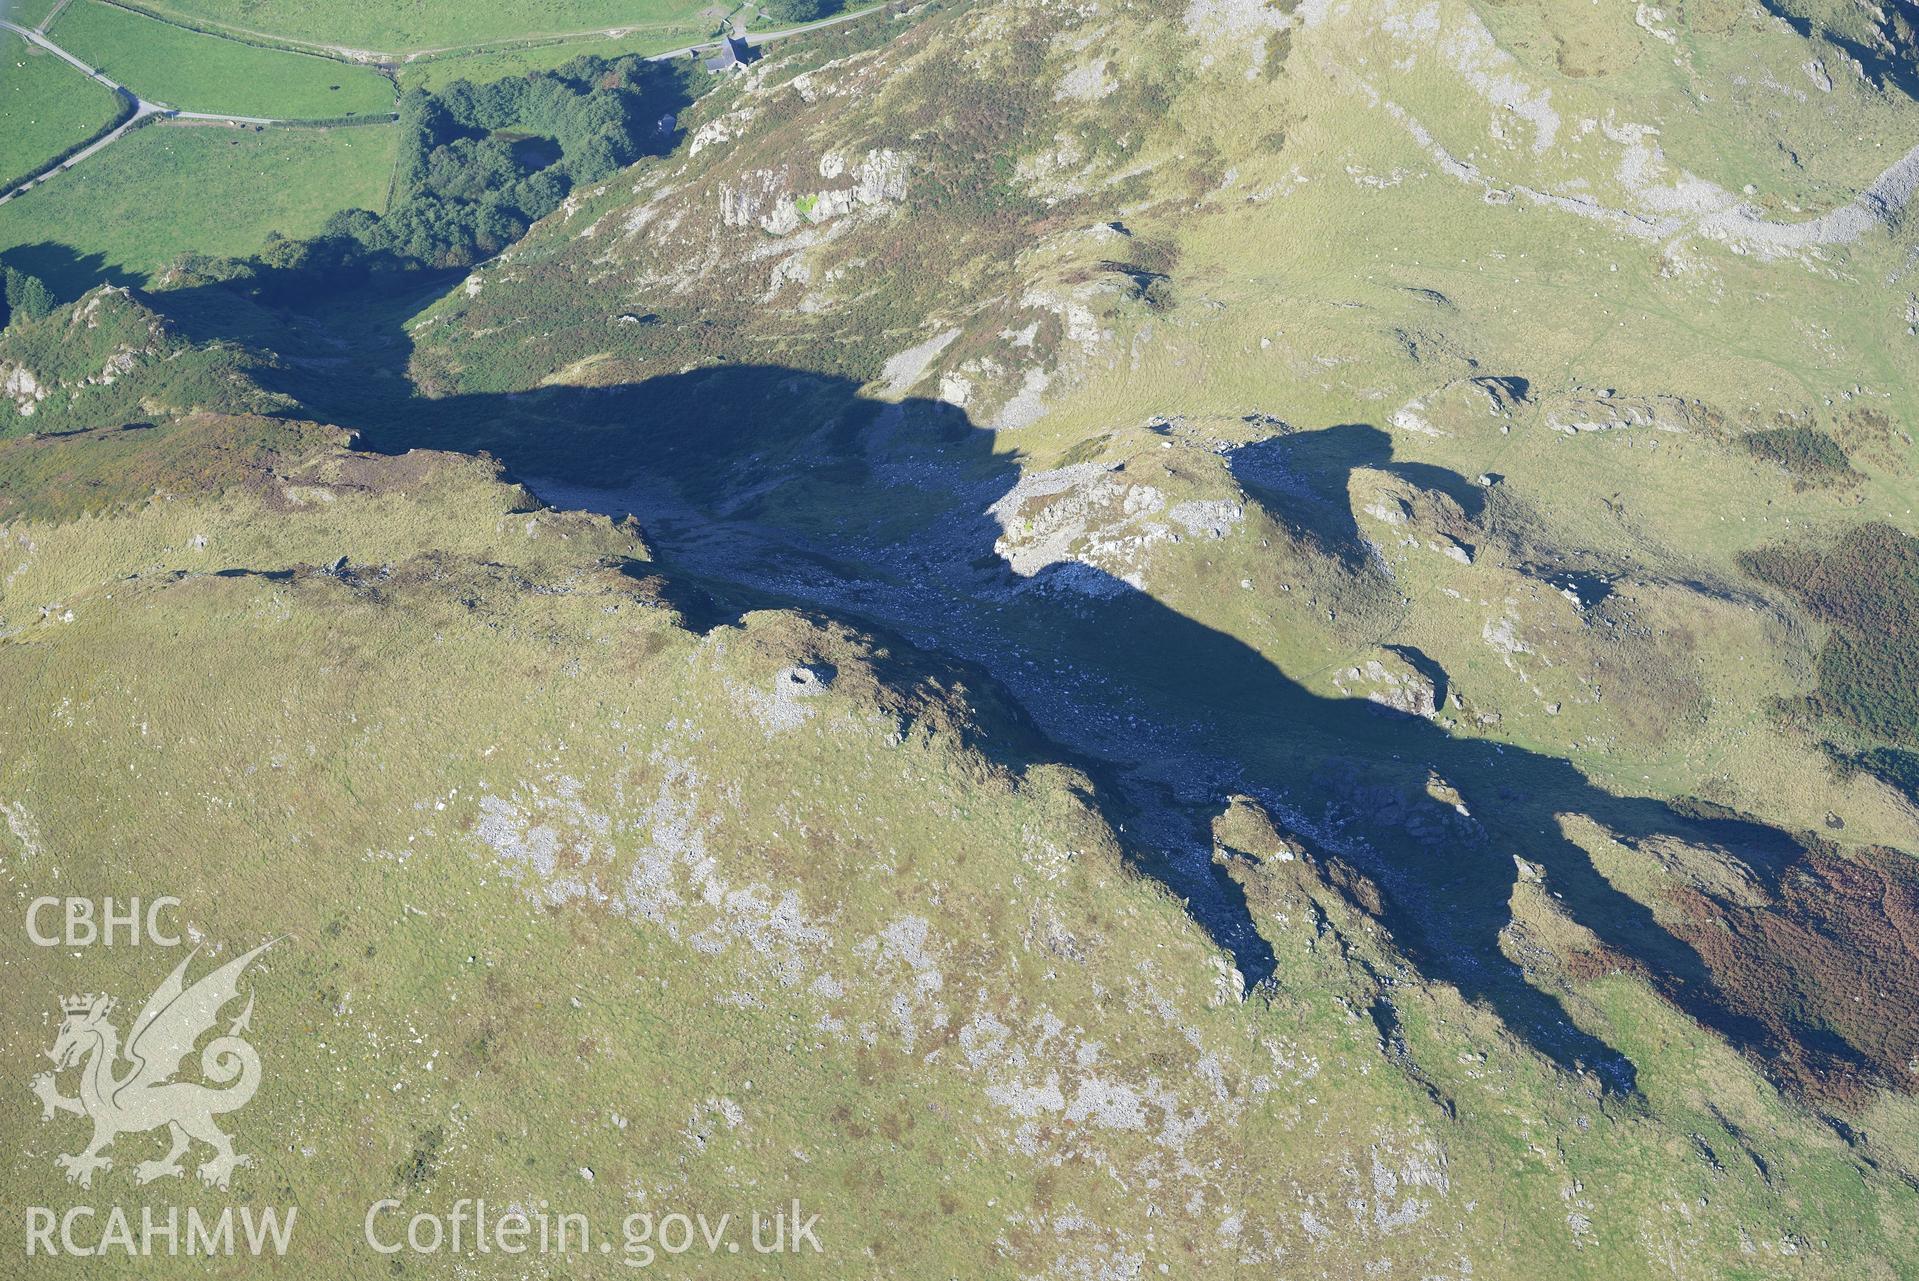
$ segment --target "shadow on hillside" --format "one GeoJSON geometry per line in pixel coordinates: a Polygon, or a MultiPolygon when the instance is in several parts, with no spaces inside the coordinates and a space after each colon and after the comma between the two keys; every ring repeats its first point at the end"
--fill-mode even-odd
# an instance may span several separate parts
{"type": "Polygon", "coordinates": [[[1283,434],[1236,448],[1229,457],[1235,479],[1267,507],[1288,512],[1294,527],[1312,538],[1322,552],[1357,570],[1375,558],[1369,541],[1361,535],[1346,489],[1346,476],[1362,467],[1394,476],[1415,486],[1451,497],[1468,519],[1477,518],[1485,504],[1485,490],[1448,469],[1421,462],[1396,460],[1390,435],[1369,424],[1340,424],[1319,431],[1283,434]]]}
{"type": "MultiPolygon", "coordinates": [[[[1640,972],[1677,1005],[1803,1088],[1855,1074],[1893,1078],[1829,1010],[1780,1008],[1752,984],[1728,990],[1690,943],[1613,885],[1562,830],[1561,815],[1588,815],[1631,847],[1662,837],[1726,851],[1769,893],[1809,855],[1795,837],[1742,819],[1685,813],[1657,800],[1611,795],[1555,756],[1456,738],[1434,723],[1357,699],[1328,699],[1305,690],[1244,642],[1183,616],[1128,584],[1074,562],[1020,580],[994,551],[1002,526],[986,509],[1020,481],[1018,461],[954,406],[923,400],[881,404],[844,379],[788,366],[720,365],[613,387],[423,398],[404,393],[405,332],[358,333],[352,382],[308,361],[343,342],[314,317],[288,313],[272,319],[288,341],[312,340],[267,375],[317,417],[359,430],[365,446],[385,453],[425,448],[488,453],[548,502],[637,516],[668,574],[708,590],[688,596],[705,627],[758,603],[790,604],[903,635],[989,670],[1052,739],[1064,744],[1148,820],[1127,825],[1138,864],[1168,885],[1255,986],[1274,972],[1275,956],[1237,883],[1212,861],[1208,823],[1228,791],[1246,792],[1366,835],[1340,851],[1386,890],[1385,923],[1413,965],[1495,1009],[1511,1029],[1566,1070],[1592,1072],[1609,1091],[1632,1091],[1637,1070],[1617,1049],[1574,1026],[1558,999],[1506,957],[1519,857],[1544,873],[1544,890],[1599,942],[1598,968],[1640,972]],[[1415,836],[1397,819],[1428,769],[1457,787],[1473,816],[1423,826],[1415,836]]],[[[1352,468],[1377,467],[1476,505],[1478,488],[1442,469],[1394,461],[1390,437],[1372,426],[1347,424],[1249,446],[1235,465],[1278,518],[1308,529],[1342,559],[1369,554],[1344,497],[1352,468]]],[[[157,294],[152,301],[202,327],[231,303],[184,293],[157,294]]]]}
{"type": "MultiPolygon", "coordinates": [[[[81,254],[67,244],[51,241],[40,241],[12,247],[0,252],[0,263],[41,279],[59,299],[70,300],[100,285],[131,286],[141,283],[141,278],[107,262],[100,253],[81,254]]],[[[32,199],[32,192],[18,199],[32,199]]]]}
{"type": "Polygon", "coordinates": [[[1854,64],[1883,87],[1899,92],[1909,98],[1919,99],[1919,69],[1914,69],[1913,60],[1919,53],[1910,44],[1904,49],[1889,49],[1853,39],[1838,29],[1814,22],[1777,0],[1761,0],[1762,9],[1774,19],[1784,23],[1801,39],[1812,40],[1823,39],[1836,47],[1854,64]]]}

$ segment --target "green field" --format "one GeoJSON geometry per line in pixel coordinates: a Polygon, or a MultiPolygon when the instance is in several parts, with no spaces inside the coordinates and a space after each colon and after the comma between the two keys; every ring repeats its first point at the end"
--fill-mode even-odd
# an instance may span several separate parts
{"type": "Polygon", "coordinates": [[[111,91],[49,54],[31,50],[25,40],[10,32],[0,32],[0,121],[0,184],[7,186],[26,177],[52,157],[89,138],[112,121],[119,106],[111,91]]]}
{"type": "Polygon", "coordinates": [[[160,0],[140,6],[184,23],[261,36],[340,47],[394,51],[453,48],[525,38],[643,27],[704,35],[718,25],[697,15],[716,6],[695,0],[499,0],[481,6],[461,0],[422,0],[341,6],[336,0],[160,0]]]}
{"type": "Polygon", "coordinates": [[[226,127],[153,126],[136,131],[80,166],[0,209],[0,252],[12,264],[41,276],[64,298],[104,279],[139,282],[183,253],[240,254],[256,251],[270,230],[293,236],[313,233],[335,209],[354,206],[383,209],[398,132],[383,126],[328,130],[243,130],[226,127]]]}
{"type": "Polygon", "coordinates": [[[143,97],[185,110],[292,119],[386,113],[393,109],[393,87],[375,71],[309,55],[258,47],[200,34],[90,0],[83,0],[62,12],[50,33],[61,45],[143,97]]]}

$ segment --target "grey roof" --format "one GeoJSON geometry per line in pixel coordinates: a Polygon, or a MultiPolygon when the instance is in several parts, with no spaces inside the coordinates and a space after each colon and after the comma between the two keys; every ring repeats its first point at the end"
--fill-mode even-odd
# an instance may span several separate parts
{"type": "Polygon", "coordinates": [[[753,52],[750,45],[741,37],[733,36],[725,39],[718,48],[714,57],[707,59],[704,64],[707,70],[716,72],[729,70],[746,65],[753,59],[753,52]]]}

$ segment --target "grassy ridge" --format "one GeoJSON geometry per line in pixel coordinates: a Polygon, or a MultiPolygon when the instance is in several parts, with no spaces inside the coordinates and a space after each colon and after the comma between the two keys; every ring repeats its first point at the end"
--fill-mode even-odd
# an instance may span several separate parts
{"type": "Polygon", "coordinates": [[[24,179],[49,160],[82,142],[111,122],[119,105],[111,91],[49,54],[30,49],[24,39],[10,32],[0,32],[0,121],[0,187],[24,179]]]}
{"type": "MultiPolygon", "coordinates": [[[[1148,1227],[1113,1230],[1147,1275],[1230,1275],[1245,1247],[1216,1224],[1229,1211],[1286,1258],[1391,1259],[1394,1275],[1439,1275],[1440,1261],[1469,1256],[1475,1276],[1531,1276],[1549,1251],[1564,1277],[1647,1277],[1640,1234],[1677,1190],[1687,1196],[1691,1277],[1793,1274],[1737,1270],[1746,1242],[1786,1239],[1813,1275],[1878,1275],[1910,1236],[1911,1199],[1892,1177],[1851,1164],[1845,1150],[1627,972],[1600,978],[1568,1013],[1632,1051],[1645,1092],[1628,1104],[1574,1088],[1450,988],[1372,980],[1399,960],[1349,897],[1243,804],[1217,830],[1251,857],[1235,873],[1283,959],[1279,987],[1242,1003],[1176,904],[1129,869],[1083,775],[1023,755],[992,690],[828,624],[756,612],[703,638],[681,627],[644,545],[604,519],[530,510],[476,459],[349,457],[299,423],[202,420],[0,446],[0,486],[34,496],[0,549],[0,671],[29,712],[0,724],[0,887],[22,899],[49,883],[93,897],[153,884],[181,897],[181,920],[222,950],[283,936],[250,982],[264,1086],[230,1131],[257,1163],[236,1175],[233,1199],[299,1205],[299,1275],[372,1277],[362,1218],[375,1197],[435,1210],[470,1192],[565,1207],[612,1226],[643,1205],[738,1213],[796,1196],[822,1216],[824,1254],[807,1267],[688,1268],[682,1275],[1065,1276],[1086,1232],[1005,1232],[1019,1206],[1130,1225],[1143,1193],[1112,1171],[1168,1170],[1148,1227]],[[761,710],[788,663],[831,664],[833,682],[786,728],[761,710]]],[[[138,1001],[174,959],[135,947],[62,954],[0,937],[0,976],[20,995],[0,1067],[19,1080],[41,1071],[60,997],[85,986],[138,1001]]],[[[0,1159],[0,1184],[15,1204],[66,1205],[73,1195],[51,1157],[78,1144],[76,1120],[39,1121],[23,1091],[10,1124],[31,1139],[0,1159]]],[[[158,1136],[127,1134],[94,1190],[133,1207],[222,1203],[188,1181],[133,1185],[127,1167],[158,1150],[158,1136]]],[[[404,1275],[528,1276],[497,1254],[419,1263],[404,1275]]],[[[1542,887],[1516,890],[1514,920],[1534,938],[1566,926],[1542,887]]],[[[203,1261],[156,1256],[142,1276],[198,1275],[203,1261]]],[[[58,1260],[32,1275],[85,1275],[58,1260]]]]}
{"type": "Polygon", "coordinates": [[[139,130],[50,184],[0,208],[0,252],[11,263],[40,276],[64,298],[104,279],[136,284],[183,253],[238,254],[256,251],[269,231],[295,236],[314,233],[334,209],[347,206],[383,208],[397,134],[389,128],[251,131],[215,126],[192,128],[160,126],[139,130]]]}
{"type": "Polygon", "coordinates": [[[390,112],[393,106],[393,87],[373,70],[288,51],[265,49],[192,32],[120,9],[86,0],[61,13],[51,34],[62,46],[146,98],[188,110],[283,118],[329,118],[390,112]]]}

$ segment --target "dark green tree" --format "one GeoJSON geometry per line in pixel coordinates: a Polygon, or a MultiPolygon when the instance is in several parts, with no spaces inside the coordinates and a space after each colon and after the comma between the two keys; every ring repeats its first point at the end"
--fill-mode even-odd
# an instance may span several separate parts
{"type": "Polygon", "coordinates": [[[4,293],[7,313],[6,324],[18,320],[38,320],[51,313],[55,305],[55,299],[50,289],[38,277],[27,274],[9,266],[5,268],[4,293]]]}
{"type": "Polygon", "coordinates": [[[809,22],[831,15],[844,7],[843,0],[760,0],[758,7],[762,14],[777,21],[788,22],[809,22]]]}
{"type": "Polygon", "coordinates": [[[290,298],[327,287],[317,277],[323,270],[351,277],[376,270],[463,267],[493,256],[523,235],[530,224],[550,214],[581,184],[598,182],[644,155],[672,147],[676,135],[659,124],[685,105],[685,71],[629,56],[611,60],[585,54],[559,68],[482,84],[456,81],[431,92],[413,89],[398,102],[400,149],[391,207],[384,215],[357,209],[335,214],[312,243],[272,239],[240,274],[255,273],[255,288],[290,298]]]}

